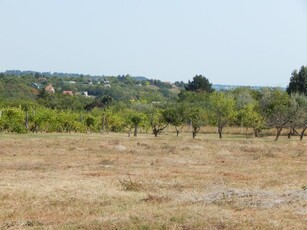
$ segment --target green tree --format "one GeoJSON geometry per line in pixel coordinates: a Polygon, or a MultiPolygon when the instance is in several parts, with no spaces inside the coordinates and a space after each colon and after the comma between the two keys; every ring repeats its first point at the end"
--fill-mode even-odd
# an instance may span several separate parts
{"type": "Polygon", "coordinates": [[[138,133],[138,131],[139,127],[143,125],[146,120],[146,115],[142,112],[137,111],[133,110],[128,110],[125,114],[124,112],[125,120],[125,126],[128,127],[129,131],[129,137],[130,135],[131,129],[134,129],[134,136],[137,137],[138,133]]]}
{"type": "Polygon", "coordinates": [[[287,88],[287,90],[288,94],[295,93],[301,93],[307,96],[307,66],[302,66],[298,73],[297,70],[294,70],[290,79],[290,82],[287,88]]]}
{"type": "Polygon", "coordinates": [[[109,114],[107,115],[107,119],[108,129],[113,132],[119,132],[123,130],[125,126],[125,120],[121,113],[120,112],[116,112],[108,110],[109,114]]]}
{"type": "Polygon", "coordinates": [[[84,107],[85,110],[90,111],[95,108],[100,108],[104,109],[109,107],[112,103],[113,102],[113,98],[110,96],[102,96],[102,97],[95,99],[92,103],[88,104],[84,107]]]}
{"type": "Polygon", "coordinates": [[[246,136],[247,134],[248,128],[253,128],[254,134],[257,138],[264,124],[263,118],[260,113],[259,110],[259,105],[258,101],[254,99],[253,95],[253,91],[249,88],[245,87],[241,87],[236,89],[231,92],[234,96],[236,103],[236,109],[238,113],[237,118],[238,122],[241,127],[241,130],[244,126],[246,129],[246,136]]]}
{"type": "Polygon", "coordinates": [[[163,115],[162,109],[160,108],[152,107],[147,113],[148,119],[154,135],[157,137],[159,133],[163,131],[169,124],[169,122],[165,120],[165,118],[163,115]]]}
{"type": "Polygon", "coordinates": [[[266,88],[262,90],[262,97],[260,103],[261,112],[265,119],[266,123],[269,127],[274,127],[276,130],[276,136],[275,141],[277,141],[280,135],[283,128],[290,123],[292,117],[295,115],[297,108],[295,101],[290,99],[289,95],[284,91],[280,89],[272,89],[266,88]]]}
{"type": "Polygon", "coordinates": [[[196,75],[191,82],[189,79],[187,86],[186,84],[185,87],[186,91],[204,92],[212,92],[213,90],[212,85],[207,78],[201,75],[196,75]]]}
{"type": "Polygon", "coordinates": [[[202,107],[188,106],[190,107],[186,107],[186,117],[187,121],[190,125],[192,128],[192,134],[193,140],[202,127],[206,125],[208,120],[206,111],[202,107]]]}
{"type": "Polygon", "coordinates": [[[9,132],[24,133],[27,131],[24,123],[25,115],[24,111],[21,110],[23,109],[17,108],[9,108],[1,110],[0,125],[1,129],[9,132]]]}
{"type": "Polygon", "coordinates": [[[258,137],[264,125],[264,120],[259,111],[258,107],[258,102],[255,101],[255,102],[248,104],[241,108],[238,112],[238,117],[240,120],[243,127],[246,127],[246,136],[248,128],[252,128],[254,133],[255,137],[258,137]]]}
{"type": "Polygon", "coordinates": [[[175,127],[177,138],[179,135],[180,131],[184,126],[186,122],[185,111],[185,110],[182,104],[177,103],[175,104],[168,104],[164,110],[162,112],[163,117],[166,122],[175,127]]]}
{"type": "Polygon", "coordinates": [[[224,127],[232,122],[236,119],[237,113],[235,105],[235,101],[232,95],[220,92],[214,92],[214,93],[210,95],[209,103],[210,103],[209,111],[209,115],[210,121],[212,125],[216,125],[218,129],[219,137],[222,138],[222,132],[224,127]]]}
{"type": "Polygon", "coordinates": [[[291,135],[296,134],[300,136],[300,140],[302,140],[304,136],[304,134],[307,129],[307,97],[302,94],[301,94],[293,93],[295,94],[291,94],[291,99],[296,106],[296,111],[294,115],[290,120],[290,131],[288,135],[289,139],[291,135]],[[299,131],[300,128],[300,133],[299,131]]]}

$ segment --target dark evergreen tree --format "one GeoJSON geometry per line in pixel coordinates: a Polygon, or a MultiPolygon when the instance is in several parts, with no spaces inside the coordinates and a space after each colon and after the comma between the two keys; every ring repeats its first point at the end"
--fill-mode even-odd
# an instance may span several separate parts
{"type": "Polygon", "coordinates": [[[192,81],[188,81],[188,84],[184,86],[187,91],[204,92],[212,92],[213,90],[212,85],[207,78],[201,75],[196,75],[193,79],[192,81]]]}
{"type": "Polygon", "coordinates": [[[287,90],[288,94],[295,93],[301,93],[305,95],[307,95],[307,66],[302,66],[298,73],[297,70],[294,70],[290,79],[290,82],[287,88],[287,90]]]}

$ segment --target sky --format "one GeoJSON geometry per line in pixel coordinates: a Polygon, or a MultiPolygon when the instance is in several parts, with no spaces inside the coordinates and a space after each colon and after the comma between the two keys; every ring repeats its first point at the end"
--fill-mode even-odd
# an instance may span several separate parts
{"type": "Polygon", "coordinates": [[[0,71],[16,69],[46,72],[59,72],[114,76],[126,74],[173,82],[192,80],[195,75],[203,75],[213,84],[247,85],[254,86],[277,86],[284,87],[288,85],[293,70],[307,64],[307,0],[159,0],[0,0],[0,71]]]}

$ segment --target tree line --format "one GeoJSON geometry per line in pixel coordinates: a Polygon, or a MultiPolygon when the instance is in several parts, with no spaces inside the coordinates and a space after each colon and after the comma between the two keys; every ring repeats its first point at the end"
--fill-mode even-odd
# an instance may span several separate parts
{"type": "MultiPolygon", "coordinates": [[[[51,95],[41,90],[34,99],[1,102],[0,107],[0,131],[7,132],[25,133],[30,132],[126,132],[130,135],[137,136],[140,129],[146,132],[150,132],[157,137],[167,126],[172,126],[178,137],[185,126],[191,127],[191,134],[194,139],[202,128],[208,126],[215,126],[219,137],[223,137],[224,128],[228,126],[243,127],[247,130],[253,130],[254,136],[258,137],[262,130],[274,128],[276,132],[275,141],[279,138],[283,129],[289,129],[288,136],[297,135],[302,141],[307,127],[307,96],[306,92],[307,74],[306,67],[303,66],[299,71],[293,71],[287,91],[277,88],[263,88],[259,90],[255,90],[248,87],[240,87],[233,90],[218,92],[213,90],[211,84],[207,78],[201,75],[196,75],[193,80],[184,85],[177,97],[158,97],[154,100],[145,100],[141,96],[133,100],[121,100],[111,95],[103,95],[89,99],[77,96],[71,97],[58,94],[51,95]]],[[[118,81],[130,82],[130,78],[120,77],[118,81]]],[[[155,94],[156,90],[150,93],[155,94]]]]}

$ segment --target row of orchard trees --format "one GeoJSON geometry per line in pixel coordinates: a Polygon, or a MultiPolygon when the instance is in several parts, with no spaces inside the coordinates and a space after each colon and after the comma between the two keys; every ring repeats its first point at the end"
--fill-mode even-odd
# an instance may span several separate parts
{"type": "Polygon", "coordinates": [[[289,136],[294,134],[299,135],[302,140],[307,127],[307,99],[305,95],[301,94],[290,94],[280,89],[265,88],[260,91],[252,90],[248,88],[240,88],[232,91],[204,93],[185,91],[179,95],[179,100],[172,102],[158,102],[154,103],[134,102],[126,104],[118,102],[114,102],[103,107],[91,107],[89,111],[58,110],[47,108],[33,104],[29,105],[25,104],[15,107],[2,105],[0,108],[0,130],[3,132],[16,132],[18,133],[33,132],[122,132],[127,131],[137,137],[140,127],[147,132],[151,132],[156,136],[170,125],[175,129],[178,136],[184,126],[190,126],[192,129],[192,135],[194,139],[203,126],[216,126],[221,139],[223,135],[223,129],[227,126],[238,126],[252,129],[257,137],[263,128],[276,128],[276,141],[280,135],[283,128],[289,128],[289,136]]]}
{"type": "Polygon", "coordinates": [[[295,93],[290,95],[281,89],[275,89],[265,88],[260,91],[255,91],[248,89],[241,88],[230,92],[214,92],[207,95],[203,98],[194,99],[194,103],[180,103],[176,106],[171,106],[163,112],[167,118],[167,122],[178,127],[183,124],[189,123],[193,129],[193,137],[195,137],[200,128],[207,125],[212,126],[216,126],[218,131],[219,137],[222,138],[223,128],[230,125],[248,128],[252,128],[256,137],[258,136],[262,129],[276,128],[276,141],[279,137],[283,128],[289,128],[289,137],[294,134],[299,135],[302,140],[307,127],[307,97],[303,94],[299,94],[295,93]]]}

